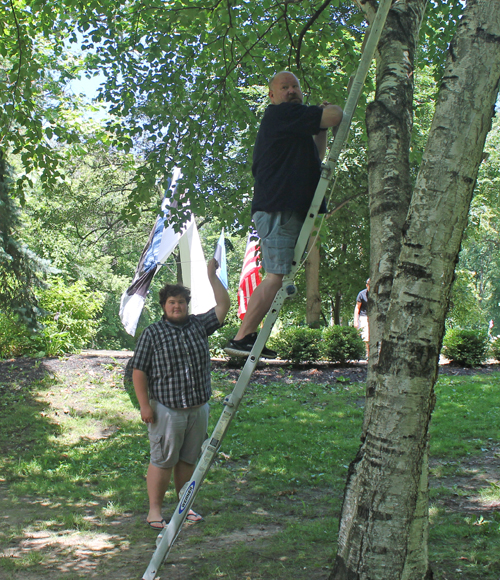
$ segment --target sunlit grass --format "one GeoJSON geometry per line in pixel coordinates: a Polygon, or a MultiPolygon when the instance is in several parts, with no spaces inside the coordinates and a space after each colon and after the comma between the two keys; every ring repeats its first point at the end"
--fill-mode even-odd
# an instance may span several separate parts
{"type": "Polygon", "coordinates": [[[431,457],[439,458],[439,462],[431,467],[431,474],[441,478],[442,485],[430,489],[430,528],[429,551],[437,580],[450,577],[471,580],[497,580],[500,575],[500,514],[487,506],[499,501],[500,481],[487,481],[484,477],[475,480],[477,489],[457,484],[457,478],[463,478],[467,481],[481,471],[481,458],[487,458],[492,447],[498,448],[500,441],[500,376],[496,373],[489,375],[481,375],[462,377],[441,377],[436,386],[437,401],[431,424],[431,457]],[[469,515],[441,507],[441,502],[461,502],[478,511],[480,515],[469,515]],[[488,516],[481,515],[481,510],[488,516]]]}
{"type": "MultiPolygon", "coordinates": [[[[196,500],[196,509],[206,517],[201,533],[188,538],[193,545],[253,528],[267,530],[266,535],[250,541],[234,542],[226,546],[223,560],[214,548],[192,566],[199,578],[241,578],[288,579],[299,569],[305,579],[308,573],[328,576],[329,561],[334,552],[347,469],[359,446],[363,411],[364,385],[339,381],[328,385],[289,381],[283,371],[283,381],[263,386],[253,382],[249,387],[228,434],[196,500]]],[[[128,514],[140,514],[142,522],[147,504],[145,477],[149,456],[148,438],[138,413],[117,372],[106,379],[83,376],[65,382],[49,378],[30,385],[14,385],[0,392],[0,402],[10,410],[0,416],[0,471],[8,484],[12,504],[23,498],[34,498],[40,507],[37,519],[0,534],[0,541],[15,540],[28,530],[40,530],[96,533],[107,521],[128,514]]],[[[469,377],[441,377],[436,387],[437,402],[431,425],[430,556],[437,579],[448,577],[449,571],[463,570],[457,578],[497,580],[500,576],[500,515],[473,515],[444,507],[446,502],[473,501],[478,508],[500,501],[500,483],[490,477],[475,480],[476,489],[471,491],[455,481],[459,478],[471,478],[491,449],[499,446],[500,378],[496,375],[469,377]]],[[[209,432],[213,429],[223,409],[222,401],[233,387],[222,372],[215,373],[209,432]]],[[[44,564],[43,555],[13,562],[6,558],[0,560],[1,570],[15,570],[44,564]]],[[[172,488],[168,490],[165,503],[167,515],[178,503],[172,488]]]]}
{"type": "Polygon", "coordinates": [[[496,373],[489,375],[480,375],[461,377],[440,377],[436,385],[436,404],[431,423],[431,454],[449,459],[453,459],[470,454],[476,454],[484,451],[491,442],[500,442],[500,376],[496,373]]]}

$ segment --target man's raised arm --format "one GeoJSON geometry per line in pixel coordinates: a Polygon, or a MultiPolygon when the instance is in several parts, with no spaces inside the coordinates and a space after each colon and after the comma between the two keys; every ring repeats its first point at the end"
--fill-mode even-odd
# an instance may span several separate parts
{"type": "Polygon", "coordinates": [[[343,112],[342,108],[336,105],[329,104],[325,104],[322,115],[320,127],[325,128],[338,126],[342,120],[343,116],[343,112]]]}
{"type": "Polygon", "coordinates": [[[227,291],[217,276],[216,271],[218,267],[218,263],[213,257],[208,264],[207,269],[209,280],[213,289],[216,302],[215,311],[220,324],[222,325],[226,315],[230,307],[230,299],[227,291]]]}
{"type": "Polygon", "coordinates": [[[326,129],[329,127],[335,127],[339,125],[343,116],[343,112],[341,107],[324,102],[321,106],[323,110],[321,121],[321,129],[320,133],[314,136],[314,140],[318,149],[320,159],[324,158],[326,152],[327,142],[327,133],[326,129]]]}

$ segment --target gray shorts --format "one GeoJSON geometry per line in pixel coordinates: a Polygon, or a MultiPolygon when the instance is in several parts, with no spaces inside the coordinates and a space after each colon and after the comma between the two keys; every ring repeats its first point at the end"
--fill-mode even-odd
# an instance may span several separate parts
{"type": "Polygon", "coordinates": [[[263,267],[267,273],[280,274],[286,275],[290,272],[293,260],[295,246],[301,229],[305,219],[301,213],[287,210],[282,212],[269,212],[255,211],[252,217],[259,235],[263,267]]]}
{"type": "Polygon", "coordinates": [[[208,402],[199,407],[184,409],[174,409],[166,407],[157,401],[151,400],[150,402],[155,414],[155,422],[148,424],[148,428],[150,444],[150,462],[157,467],[166,469],[174,467],[180,459],[189,464],[195,464],[200,453],[202,445],[207,437],[209,410],[208,402]]]}

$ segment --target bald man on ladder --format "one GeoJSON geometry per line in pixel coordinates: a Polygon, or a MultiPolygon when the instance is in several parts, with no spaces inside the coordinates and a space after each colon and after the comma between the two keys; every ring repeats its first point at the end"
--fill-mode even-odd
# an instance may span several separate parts
{"type": "MultiPolygon", "coordinates": [[[[316,189],[321,173],[321,161],[326,154],[327,128],[336,127],[342,122],[343,112],[341,107],[324,102],[321,106],[307,106],[303,104],[303,96],[298,78],[291,72],[283,71],[276,74],[269,83],[269,96],[271,103],[266,110],[260,126],[254,150],[252,170],[255,180],[252,215],[260,240],[260,248],[266,277],[253,293],[240,329],[224,350],[232,356],[249,356],[257,338],[257,328],[270,308],[278,290],[282,287],[283,278],[290,273],[296,243],[316,189]]],[[[260,356],[266,358],[276,358],[276,352],[264,347],[260,356]]],[[[319,213],[325,213],[327,206],[323,203],[319,213]]]]}

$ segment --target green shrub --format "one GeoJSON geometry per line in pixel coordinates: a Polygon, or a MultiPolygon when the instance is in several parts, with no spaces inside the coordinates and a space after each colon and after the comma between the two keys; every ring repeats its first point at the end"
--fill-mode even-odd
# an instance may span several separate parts
{"type": "Polygon", "coordinates": [[[334,326],[323,329],[321,348],[323,358],[330,362],[343,364],[349,360],[358,360],[365,357],[366,352],[366,348],[364,343],[360,336],[359,332],[356,328],[349,326],[334,326]]]}
{"type": "Polygon", "coordinates": [[[495,337],[489,346],[489,355],[493,358],[498,361],[500,361],[500,339],[499,337],[495,337]]]}
{"type": "Polygon", "coordinates": [[[303,362],[314,361],[319,359],[321,352],[320,346],[322,334],[321,330],[304,327],[296,328],[285,328],[269,341],[271,347],[277,351],[280,358],[290,361],[295,364],[303,362]]]}
{"type": "Polygon", "coordinates": [[[458,328],[452,328],[447,331],[443,341],[443,345],[442,354],[451,361],[460,365],[471,367],[481,364],[485,359],[488,348],[488,335],[484,331],[474,330],[469,330],[458,328]]]}
{"type": "MultiPolygon", "coordinates": [[[[315,361],[323,359],[333,362],[344,363],[348,360],[358,360],[365,356],[366,348],[356,328],[335,326],[327,329],[312,329],[308,327],[286,327],[270,338],[267,345],[278,352],[280,358],[296,364],[315,361]]],[[[228,324],[215,332],[209,339],[210,351],[211,356],[217,358],[228,356],[223,349],[231,338],[235,336],[239,327],[239,324],[228,324]]],[[[242,357],[230,357],[230,361],[244,363],[246,359],[242,357]]]]}
{"type": "Polygon", "coordinates": [[[209,338],[209,342],[210,356],[214,358],[228,358],[227,365],[231,367],[240,368],[244,365],[247,359],[245,357],[229,356],[224,350],[224,348],[227,344],[237,333],[240,325],[237,323],[235,324],[229,323],[220,328],[213,334],[209,338]]]}
{"type": "MultiPolygon", "coordinates": [[[[120,306],[120,295],[108,292],[105,296],[102,312],[99,318],[99,325],[95,336],[93,337],[92,342],[95,348],[107,350],[120,350],[125,348],[128,350],[134,350],[136,341],[135,337],[130,335],[126,332],[122,323],[117,313],[120,306]]],[[[140,323],[141,327],[136,331],[136,338],[140,335],[143,320],[146,309],[145,307],[141,316],[140,323]]]]}
{"type": "Polygon", "coordinates": [[[36,335],[23,323],[19,319],[16,315],[9,315],[6,313],[0,313],[0,358],[11,358],[21,356],[24,354],[32,352],[34,347],[34,343],[36,335]]]}
{"type": "Polygon", "coordinates": [[[89,292],[86,288],[85,283],[80,281],[73,284],[67,284],[60,278],[53,278],[49,287],[40,291],[39,296],[39,305],[46,313],[40,320],[41,330],[33,333],[17,318],[4,313],[0,314],[0,357],[4,358],[24,355],[55,356],[78,351],[88,345],[96,333],[98,322],[95,317],[101,310],[103,302],[103,294],[94,292],[89,292]]]}
{"type": "Polygon", "coordinates": [[[224,348],[227,344],[229,340],[233,338],[236,334],[238,330],[238,326],[233,324],[227,324],[218,329],[218,330],[209,337],[209,345],[210,353],[211,357],[216,358],[222,358],[228,356],[225,352],[224,348]]]}

